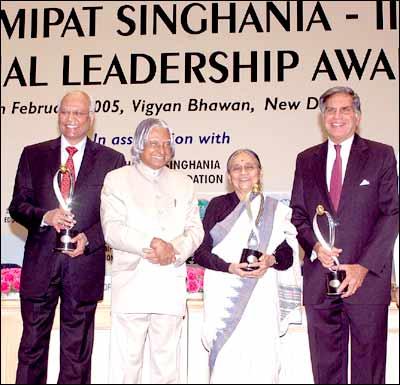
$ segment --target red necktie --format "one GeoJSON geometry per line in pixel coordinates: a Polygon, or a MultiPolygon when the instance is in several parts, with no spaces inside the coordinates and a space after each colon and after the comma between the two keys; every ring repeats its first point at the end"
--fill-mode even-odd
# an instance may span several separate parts
{"type": "MultiPolygon", "coordinates": [[[[66,162],[66,166],[69,170],[75,182],[75,173],[73,160],[72,158],[74,154],[78,151],[75,147],[69,146],[65,148],[69,155],[66,162]]],[[[60,190],[62,195],[65,200],[69,198],[70,182],[70,177],[67,173],[63,173],[65,174],[62,174],[61,182],[61,186],[60,190]]]]}
{"type": "Polygon", "coordinates": [[[337,211],[339,204],[342,187],[342,162],[340,154],[341,145],[334,145],[336,152],[336,157],[333,165],[331,178],[330,183],[330,195],[335,211],[337,211]]]}

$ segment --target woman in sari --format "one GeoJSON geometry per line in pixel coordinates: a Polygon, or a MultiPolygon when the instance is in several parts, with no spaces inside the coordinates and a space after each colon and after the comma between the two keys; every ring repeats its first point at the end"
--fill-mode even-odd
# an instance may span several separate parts
{"type": "Polygon", "coordinates": [[[211,200],[207,208],[203,222],[205,233],[203,242],[194,255],[195,262],[206,268],[204,279],[204,313],[203,344],[209,352],[210,383],[278,383],[280,366],[279,351],[279,337],[286,331],[288,323],[293,321],[293,310],[299,311],[301,296],[301,288],[296,230],[290,221],[291,209],[280,202],[261,193],[254,193],[254,186],[260,186],[261,174],[261,163],[256,153],[247,149],[241,149],[234,152],[229,158],[227,164],[228,179],[234,191],[211,200]],[[263,252],[257,262],[240,262],[242,250],[249,248],[263,252]]]}

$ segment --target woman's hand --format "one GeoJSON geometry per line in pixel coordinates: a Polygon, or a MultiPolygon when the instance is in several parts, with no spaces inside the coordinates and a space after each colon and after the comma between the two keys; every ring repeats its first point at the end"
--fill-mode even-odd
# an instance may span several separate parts
{"type": "Polygon", "coordinates": [[[269,267],[270,267],[277,262],[276,261],[274,255],[263,254],[259,259],[259,262],[252,263],[247,266],[252,267],[258,267],[257,269],[249,272],[249,277],[258,278],[260,278],[265,274],[269,267]]]}
{"type": "Polygon", "coordinates": [[[246,277],[248,273],[248,272],[242,269],[245,268],[248,266],[248,263],[244,263],[246,262],[242,263],[231,263],[229,266],[229,273],[237,275],[241,277],[246,277]]]}
{"type": "Polygon", "coordinates": [[[263,276],[270,266],[272,266],[276,261],[273,255],[264,254],[260,257],[259,262],[249,264],[245,263],[231,263],[229,267],[229,272],[237,275],[244,278],[259,278],[263,276]],[[242,270],[247,267],[256,267],[256,269],[251,271],[242,270]]]}

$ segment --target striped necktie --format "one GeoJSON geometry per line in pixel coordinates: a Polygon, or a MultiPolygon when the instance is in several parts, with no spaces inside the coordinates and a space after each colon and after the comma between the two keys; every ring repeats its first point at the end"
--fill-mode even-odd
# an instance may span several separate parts
{"type": "MultiPolygon", "coordinates": [[[[67,146],[66,150],[69,154],[66,162],[66,166],[70,172],[72,177],[75,183],[75,172],[73,160],[73,155],[78,151],[77,148],[71,146],[67,146]]],[[[63,173],[65,174],[62,174],[60,191],[61,190],[62,195],[65,200],[69,198],[71,181],[70,179],[70,175],[67,173],[63,173]]]]}

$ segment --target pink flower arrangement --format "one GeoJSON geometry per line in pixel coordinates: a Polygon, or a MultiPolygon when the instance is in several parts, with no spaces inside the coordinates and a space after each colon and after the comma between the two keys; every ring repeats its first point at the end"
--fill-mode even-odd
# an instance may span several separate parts
{"type": "Polygon", "coordinates": [[[5,269],[1,269],[1,293],[3,294],[7,294],[11,292],[19,292],[20,288],[20,282],[21,268],[3,268],[5,269]]]}
{"type": "Polygon", "coordinates": [[[204,268],[199,266],[200,265],[193,264],[191,265],[187,265],[187,269],[186,284],[187,292],[192,293],[203,292],[203,288],[204,268]]]}

